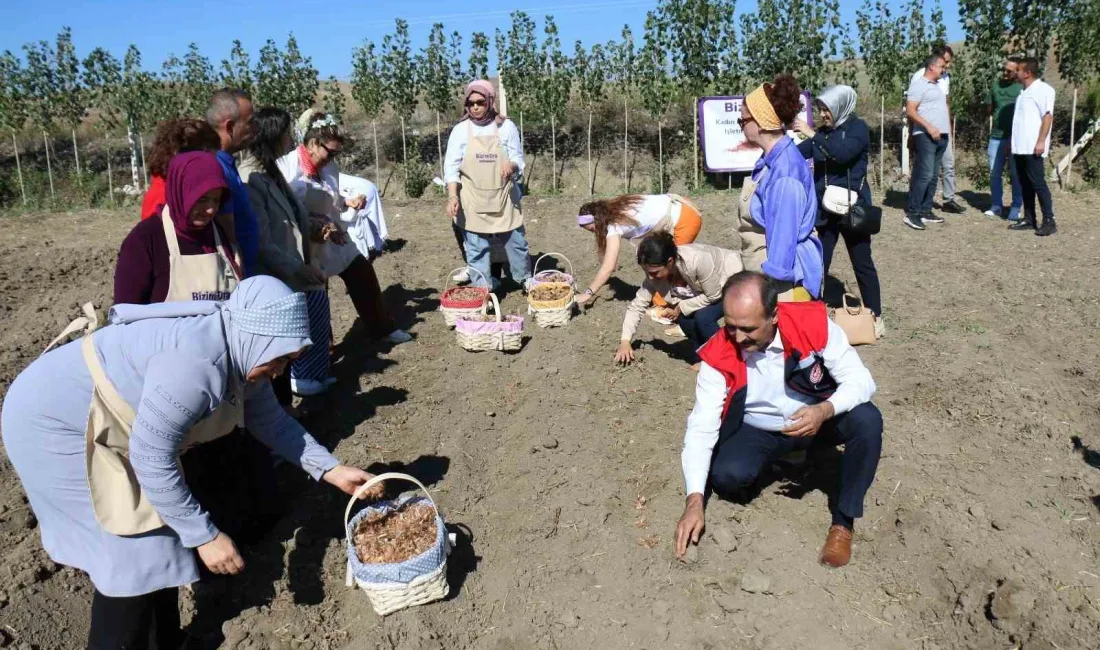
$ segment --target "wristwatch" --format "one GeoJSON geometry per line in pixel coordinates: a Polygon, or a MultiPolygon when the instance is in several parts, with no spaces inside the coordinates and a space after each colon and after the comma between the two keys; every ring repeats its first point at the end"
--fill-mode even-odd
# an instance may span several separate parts
{"type": "Polygon", "coordinates": [[[594,291],[590,288],[586,288],[584,292],[582,293],[585,295],[593,295],[594,293],[594,291]]]}

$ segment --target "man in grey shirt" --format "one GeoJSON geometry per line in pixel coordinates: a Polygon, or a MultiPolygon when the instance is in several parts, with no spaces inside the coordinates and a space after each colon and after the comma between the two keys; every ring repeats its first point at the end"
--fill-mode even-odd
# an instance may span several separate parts
{"type": "Polygon", "coordinates": [[[915,153],[914,169],[911,177],[907,208],[903,223],[916,230],[925,230],[925,223],[943,223],[943,218],[932,213],[932,205],[941,163],[948,144],[950,129],[950,120],[946,96],[939,84],[944,70],[945,62],[942,54],[933,54],[925,62],[925,74],[913,79],[906,93],[906,114],[913,127],[913,138],[915,153]]]}

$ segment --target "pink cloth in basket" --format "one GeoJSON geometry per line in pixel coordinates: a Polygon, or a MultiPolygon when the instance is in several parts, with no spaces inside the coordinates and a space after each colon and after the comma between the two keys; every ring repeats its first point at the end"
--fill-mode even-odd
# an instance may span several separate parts
{"type": "Polygon", "coordinates": [[[459,317],[456,322],[455,329],[467,334],[490,334],[504,332],[523,332],[524,318],[520,316],[510,315],[504,317],[503,322],[482,322],[470,320],[459,317]]]}

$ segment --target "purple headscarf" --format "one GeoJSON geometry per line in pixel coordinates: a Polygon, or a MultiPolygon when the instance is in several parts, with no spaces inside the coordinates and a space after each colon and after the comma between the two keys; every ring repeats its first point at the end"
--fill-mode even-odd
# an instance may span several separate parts
{"type": "Polygon", "coordinates": [[[177,154],[169,163],[166,175],[166,202],[178,237],[192,242],[201,246],[204,253],[215,253],[214,221],[203,227],[196,227],[190,222],[189,213],[196,203],[208,192],[215,189],[226,190],[228,187],[220,164],[214,154],[202,151],[177,154]]]}

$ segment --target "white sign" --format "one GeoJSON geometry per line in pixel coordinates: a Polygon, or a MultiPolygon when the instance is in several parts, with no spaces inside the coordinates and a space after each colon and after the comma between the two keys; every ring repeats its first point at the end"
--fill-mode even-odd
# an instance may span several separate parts
{"type": "MultiPolygon", "coordinates": [[[[761,149],[747,142],[738,121],[745,96],[729,96],[725,97],[699,97],[697,108],[699,117],[700,131],[699,135],[704,155],[704,169],[709,172],[751,172],[756,162],[763,153],[761,149]]],[[[803,118],[808,124],[813,125],[812,108],[812,96],[805,91],[802,95],[803,118]]],[[[797,141],[802,137],[789,130],[788,134],[797,141]]]]}

